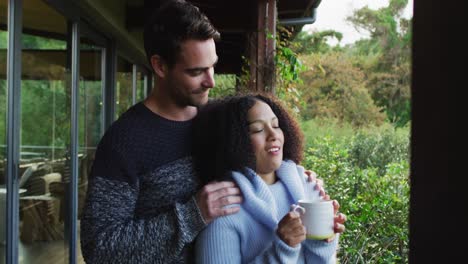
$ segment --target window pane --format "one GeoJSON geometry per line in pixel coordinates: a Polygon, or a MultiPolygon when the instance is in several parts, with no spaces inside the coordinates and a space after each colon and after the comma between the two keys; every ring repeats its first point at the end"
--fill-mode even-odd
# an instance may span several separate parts
{"type": "Polygon", "coordinates": [[[7,95],[6,91],[7,87],[6,82],[7,45],[8,41],[7,22],[8,5],[7,0],[0,0],[0,263],[4,263],[6,256],[5,252],[6,228],[5,216],[6,214],[6,190],[5,185],[6,179],[5,175],[6,165],[6,121],[7,95]]]}
{"type": "MultiPolygon", "coordinates": [[[[100,46],[85,36],[81,36],[80,53],[80,72],[79,103],[79,148],[78,161],[79,165],[78,172],[78,218],[80,218],[86,195],[88,175],[94,160],[95,150],[103,132],[103,97],[102,93],[103,89],[102,74],[102,55],[104,48],[100,46]]],[[[78,263],[84,263],[81,253],[80,243],[77,243],[78,263]]]]}
{"type": "Polygon", "coordinates": [[[130,107],[132,106],[132,64],[123,58],[119,56],[117,62],[117,69],[116,92],[116,119],[130,107]]]}
{"type": "Polygon", "coordinates": [[[145,73],[138,70],[137,72],[137,76],[136,95],[136,101],[137,103],[145,99],[146,95],[145,86],[146,77],[145,73]]]}
{"type": "Polygon", "coordinates": [[[67,61],[67,22],[64,17],[42,1],[38,0],[23,1],[22,72],[21,89],[20,165],[20,179],[19,183],[20,193],[20,225],[19,263],[68,263],[68,242],[64,238],[65,230],[64,221],[67,217],[67,197],[71,174],[70,159],[70,106],[71,96],[70,73],[67,61]]]}

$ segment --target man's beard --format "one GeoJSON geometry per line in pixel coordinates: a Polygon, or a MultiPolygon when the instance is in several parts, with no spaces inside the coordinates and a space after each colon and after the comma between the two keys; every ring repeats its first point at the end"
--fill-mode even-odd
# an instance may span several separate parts
{"type": "Polygon", "coordinates": [[[208,96],[199,99],[198,96],[199,94],[206,93],[208,89],[204,88],[200,88],[191,92],[189,95],[177,93],[173,93],[174,102],[181,107],[185,107],[189,106],[198,107],[205,105],[208,101],[208,96]]]}

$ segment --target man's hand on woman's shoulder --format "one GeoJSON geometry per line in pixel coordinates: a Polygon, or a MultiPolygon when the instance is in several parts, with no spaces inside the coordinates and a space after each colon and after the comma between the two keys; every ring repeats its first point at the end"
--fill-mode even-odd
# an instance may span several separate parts
{"type": "Polygon", "coordinates": [[[204,186],[195,196],[196,201],[199,208],[204,219],[207,224],[209,223],[219,216],[223,216],[235,213],[240,210],[240,206],[226,207],[226,206],[235,204],[239,204],[242,202],[242,198],[240,190],[233,181],[223,181],[219,182],[212,182],[204,186]]]}

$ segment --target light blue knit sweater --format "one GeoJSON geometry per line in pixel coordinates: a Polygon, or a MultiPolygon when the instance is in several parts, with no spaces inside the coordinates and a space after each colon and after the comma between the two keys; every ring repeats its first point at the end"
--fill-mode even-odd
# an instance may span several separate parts
{"type": "Polygon", "coordinates": [[[272,189],[254,172],[248,169],[247,175],[236,172],[232,172],[232,177],[241,189],[244,200],[238,213],[216,219],[203,230],[197,238],[196,247],[196,261],[203,264],[216,263],[312,263],[334,263],[337,246],[337,239],[330,243],[313,240],[306,240],[295,247],[290,247],[276,235],[277,224],[287,212],[287,208],[292,204],[305,197],[306,191],[313,196],[318,197],[318,191],[314,190],[314,183],[306,182],[306,177],[303,168],[290,161],[284,161],[276,173],[279,179],[288,191],[272,193],[272,189]],[[274,201],[283,201],[287,204],[279,205],[274,201]],[[286,197],[276,197],[282,195],[286,197]]]}

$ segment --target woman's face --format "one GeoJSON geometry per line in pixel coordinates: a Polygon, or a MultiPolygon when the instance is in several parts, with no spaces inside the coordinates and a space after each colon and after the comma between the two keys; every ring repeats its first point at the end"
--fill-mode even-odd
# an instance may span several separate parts
{"type": "Polygon", "coordinates": [[[256,160],[256,171],[260,176],[264,175],[273,174],[276,169],[278,169],[281,164],[283,157],[283,150],[284,136],[279,123],[278,119],[268,104],[257,100],[253,107],[248,111],[247,118],[249,125],[249,134],[256,160]]]}

